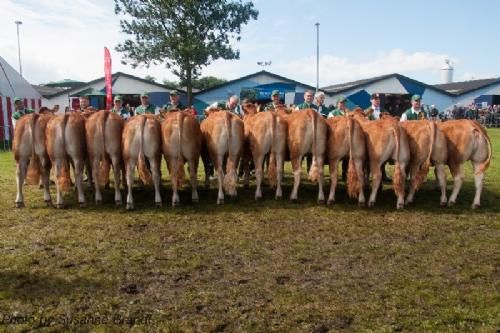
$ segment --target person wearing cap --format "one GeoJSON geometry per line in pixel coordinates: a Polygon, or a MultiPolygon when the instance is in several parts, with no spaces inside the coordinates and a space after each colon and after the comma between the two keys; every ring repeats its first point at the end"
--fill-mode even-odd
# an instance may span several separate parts
{"type": "Polygon", "coordinates": [[[177,110],[182,110],[186,107],[180,102],[180,97],[177,91],[178,90],[172,90],[169,97],[170,99],[170,103],[165,104],[162,108],[166,111],[177,110]]]}
{"type": "Polygon", "coordinates": [[[318,113],[319,113],[325,118],[327,117],[331,110],[331,109],[324,104],[325,98],[325,93],[320,91],[315,94],[315,103],[318,113]]]}
{"type": "Polygon", "coordinates": [[[338,116],[345,116],[346,114],[346,108],[345,104],[347,99],[343,96],[340,96],[337,101],[337,108],[329,112],[327,118],[330,118],[338,116]]]}
{"type": "Polygon", "coordinates": [[[421,96],[417,94],[416,94],[411,97],[411,108],[402,114],[400,121],[414,120],[418,120],[422,118],[423,115],[425,119],[425,115],[421,107],[421,96]]]}
{"type": "Polygon", "coordinates": [[[304,94],[304,102],[298,105],[297,104],[296,110],[311,109],[313,109],[317,111],[317,107],[313,102],[313,91],[309,90],[306,90],[304,94]]]}
{"type": "Polygon", "coordinates": [[[128,110],[123,106],[122,101],[122,97],[118,95],[114,97],[114,105],[111,111],[117,114],[122,118],[124,119],[128,119],[130,116],[130,114],[128,110]]]}
{"type": "Polygon", "coordinates": [[[380,103],[380,94],[374,92],[371,96],[370,100],[371,102],[371,106],[365,110],[365,114],[366,114],[369,120],[379,120],[382,112],[387,112],[386,110],[381,108],[380,103]]]}
{"type": "Polygon", "coordinates": [[[17,121],[18,120],[23,116],[29,114],[34,113],[34,110],[26,108],[25,108],[23,100],[19,97],[15,97],[13,103],[14,101],[14,112],[13,112],[11,117],[13,128],[13,130],[15,130],[15,126],[17,121]]]}
{"type": "Polygon", "coordinates": [[[89,98],[89,96],[85,95],[79,97],[79,107],[78,111],[82,112],[89,109],[91,110],[94,109],[91,105],[90,107],[89,98]]]}
{"type": "Polygon", "coordinates": [[[217,109],[226,110],[231,112],[239,116],[239,117],[243,117],[243,112],[239,103],[239,98],[235,95],[231,95],[227,102],[225,101],[218,101],[213,103],[206,108],[206,110],[213,109],[217,109]]]}
{"type": "Polygon", "coordinates": [[[282,105],[282,103],[280,101],[280,94],[279,90],[273,90],[271,94],[271,96],[272,102],[269,103],[265,106],[264,111],[275,111],[278,106],[282,105]]]}
{"type": "Polygon", "coordinates": [[[150,114],[155,114],[156,110],[156,106],[152,104],[150,104],[149,99],[149,94],[144,92],[142,93],[141,94],[141,105],[136,108],[135,110],[135,114],[138,115],[149,113],[150,114]]]}

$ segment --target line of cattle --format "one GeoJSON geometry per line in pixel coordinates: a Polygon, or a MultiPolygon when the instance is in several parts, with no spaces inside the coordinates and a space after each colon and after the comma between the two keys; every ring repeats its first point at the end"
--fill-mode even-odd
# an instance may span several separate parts
{"type": "Polygon", "coordinates": [[[485,171],[491,160],[491,143],[485,130],[476,121],[464,120],[437,122],[425,120],[401,122],[388,115],[381,120],[369,121],[360,108],[346,116],[325,120],[312,109],[293,112],[280,107],[274,112],[261,112],[253,105],[245,105],[243,120],[234,114],[221,110],[207,110],[207,117],[201,124],[189,113],[181,111],[168,113],[161,119],[152,115],[140,115],[124,121],[117,115],[108,111],[73,113],[57,116],[45,112],[24,116],[17,122],[14,138],[14,152],[17,165],[17,186],[16,207],[24,206],[23,183],[36,184],[41,180],[44,188],[44,200],[50,205],[49,178],[51,166],[55,166],[57,197],[57,207],[64,207],[63,194],[71,186],[70,167],[74,167],[75,181],[80,205],[85,205],[83,186],[83,175],[85,167],[94,181],[96,204],[102,203],[101,186],[109,180],[111,165],[114,173],[115,203],[121,206],[120,177],[123,172],[128,191],[126,209],[134,209],[132,190],[136,166],[142,182],[155,185],[155,205],[161,205],[160,186],[160,169],[162,154],[166,159],[173,191],[172,206],[179,203],[178,189],[184,179],[184,163],[188,162],[193,202],[198,202],[197,173],[200,155],[205,166],[205,183],[209,185],[207,165],[212,161],[218,180],[217,204],[224,203],[224,191],[230,196],[237,196],[237,169],[241,159],[245,168],[244,185],[249,183],[249,160],[254,159],[256,182],[255,199],[262,198],[263,161],[268,157],[268,171],[270,184],[276,187],[275,198],[282,198],[283,163],[287,157],[291,160],[294,182],[290,200],[297,200],[303,156],[312,153],[312,164],[309,174],[310,178],[318,183],[318,202],[325,202],[323,166],[326,158],[329,164],[331,184],[328,203],[334,203],[337,180],[337,165],[343,159],[348,159],[347,181],[348,195],[358,200],[359,205],[365,206],[364,184],[368,180],[367,173],[371,174],[372,180],[368,206],[374,205],[381,180],[381,166],[388,160],[394,160],[393,187],[397,197],[397,209],[413,202],[415,193],[426,177],[430,166],[434,165],[441,192],[440,205],[454,205],[463,182],[465,161],[472,160],[476,192],[472,207],[479,207],[485,171]],[[449,166],[454,182],[452,195],[447,200],[445,166],[449,166]],[[405,182],[408,172],[411,181],[405,201],[405,182]]]}

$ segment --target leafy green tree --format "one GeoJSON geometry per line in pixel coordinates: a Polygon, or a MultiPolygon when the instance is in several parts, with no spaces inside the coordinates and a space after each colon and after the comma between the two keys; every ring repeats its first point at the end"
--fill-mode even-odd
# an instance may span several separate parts
{"type": "Polygon", "coordinates": [[[156,78],[150,75],[147,75],[143,78],[146,80],[152,82],[156,82],[156,78]]]}
{"type": "Polygon", "coordinates": [[[197,89],[202,90],[210,88],[224,83],[228,81],[227,80],[220,78],[219,78],[212,76],[205,76],[207,77],[202,77],[198,79],[193,80],[193,87],[197,89]]]}
{"type": "Polygon", "coordinates": [[[124,54],[122,64],[130,63],[134,68],[141,64],[148,66],[163,63],[178,77],[182,86],[186,86],[190,103],[192,99],[193,80],[199,77],[202,67],[206,66],[216,59],[239,59],[239,50],[234,48],[234,42],[240,40],[241,27],[252,19],[257,19],[258,13],[252,2],[239,0],[115,0],[115,14],[125,14],[125,18],[120,20],[121,31],[132,37],[117,46],[116,50],[124,54]]]}
{"type": "Polygon", "coordinates": [[[174,89],[180,89],[181,87],[178,81],[172,81],[167,79],[163,79],[162,83],[166,86],[170,87],[174,89]]]}

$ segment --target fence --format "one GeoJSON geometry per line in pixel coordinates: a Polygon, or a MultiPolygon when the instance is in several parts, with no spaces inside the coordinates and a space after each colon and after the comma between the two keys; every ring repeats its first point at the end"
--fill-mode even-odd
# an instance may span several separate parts
{"type": "Polygon", "coordinates": [[[5,150],[11,150],[12,148],[12,144],[13,132],[10,126],[9,125],[5,125],[0,127],[0,137],[2,138],[2,142],[0,145],[0,149],[5,150]],[[6,139],[6,133],[8,133],[9,140],[6,139]]]}

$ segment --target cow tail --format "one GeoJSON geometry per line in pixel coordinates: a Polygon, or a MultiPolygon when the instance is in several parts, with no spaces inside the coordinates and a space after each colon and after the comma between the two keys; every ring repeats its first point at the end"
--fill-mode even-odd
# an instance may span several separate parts
{"type": "Polygon", "coordinates": [[[317,163],[317,115],[318,115],[315,111],[311,110],[307,111],[309,116],[311,117],[312,123],[312,138],[313,142],[312,145],[312,156],[313,154],[312,163],[309,173],[309,179],[314,182],[318,181],[319,175],[319,169],[317,163]]]}
{"type": "Polygon", "coordinates": [[[146,164],[146,158],[144,154],[144,147],[143,149],[144,141],[144,131],[145,125],[147,121],[147,116],[142,115],[140,125],[140,142],[139,147],[138,166],[139,176],[142,182],[146,185],[152,184],[152,175],[146,164]]]}
{"type": "Polygon", "coordinates": [[[489,166],[491,161],[492,151],[492,146],[491,141],[485,129],[478,123],[474,121],[472,123],[475,128],[487,143],[488,153],[486,160],[481,163],[475,173],[475,175],[481,174],[487,170],[489,166]]]}
{"type": "Polygon", "coordinates": [[[109,116],[109,110],[102,110],[103,114],[101,117],[99,124],[100,136],[102,139],[101,144],[102,142],[102,149],[103,155],[99,157],[101,163],[99,168],[98,181],[101,186],[105,185],[109,180],[110,163],[109,162],[106,155],[106,144],[105,140],[106,132],[106,126],[107,120],[109,116]]]}
{"type": "Polygon", "coordinates": [[[67,192],[71,185],[69,162],[68,158],[66,157],[65,134],[66,128],[69,118],[70,114],[66,114],[63,116],[63,120],[61,124],[61,141],[62,149],[64,156],[62,163],[61,170],[60,174],[56,177],[60,188],[62,192],[67,192]]]}
{"type": "Polygon", "coordinates": [[[398,124],[392,125],[392,131],[395,139],[396,151],[396,156],[394,169],[393,182],[393,188],[396,194],[397,195],[404,194],[403,180],[403,173],[401,172],[401,168],[399,160],[400,158],[400,128],[398,124]]]}
{"type": "Polygon", "coordinates": [[[429,171],[431,164],[432,153],[434,145],[436,132],[435,126],[436,126],[434,122],[432,121],[427,121],[430,131],[430,143],[428,156],[423,164],[419,169],[413,181],[412,187],[416,190],[418,190],[418,189],[425,180],[429,171]]]}
{"type": "Polygon", "coordinates": [[[40,180],[40,161],[35,151],[36,139],[36,132],[35,134],[36,127],[36,123],[38,119],[39,115],[37,113],[33,113],[31,117],[29,125],[30,125],[31,136],[32,142],[32,152],[28,167],[26,181],[27,185],[38,185],[40,180]]]}
{"type": "Polygon", "coordinates": [[[184,112],[179,112],[177,113],[178,117],[178,130],[179,140],[178,155],[175,162],[174,169],[177,185],[179,187],[183,185],[185,179],[184,162],[182,151],[183,129],[183,124],[185,116],[184,112]]]}
{"type": "Polygon", "coordinates": [[[271,188],[275,188],[277,185],[277,173],[276,154],[275,150],[276,138],[277,115],[275,113],[271,113],[270,112],[272,121],[271,124],[271,146],[269,159],[268,172],[268,177],[271,188]]]}
{"type": "Polygon", "coordinates": [[[226,129],[228,133],[228,141],[227,145],[228,149],[228,159],[226,165],[226,173],[224,177],[224,190],[229,193],[234,193],[236,186],[237,178],[236,171],[238,161],[236,160],[236,156],[233,155],[231,147],[232,139],[232,114],[229,112],[225,112],[225,119],[226,129]]]}
{"type": "Polygon", "coordinates": [[[347,176],[347,186],[348,196],[351,198],[356,198],[359,194],[361,187],[360,182],[354,163],[352,151],[353,141],[354,119],[350,118],[347,118],[348,124],[349,151],[349,158],[347,176]]]}

